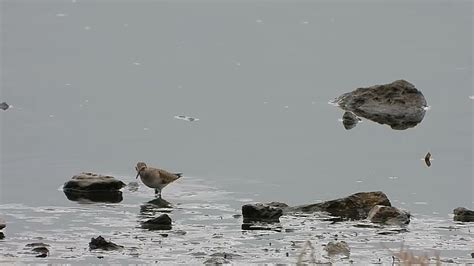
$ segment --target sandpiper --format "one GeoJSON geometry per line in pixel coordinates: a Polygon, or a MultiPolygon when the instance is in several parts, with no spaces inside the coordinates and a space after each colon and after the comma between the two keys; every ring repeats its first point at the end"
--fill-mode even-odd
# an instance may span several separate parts
{"type": "Polygon", "coordinates": [[[143,183],[147,186],[155,189],[155,195],[159,195],[159,198],[161,198],[161,191],[164,187],[180,178],[182,175],[182,173],[171,173],[161,169],[149,167],[143,162],[138,162],[135,168],[137,172],[136,178],[140,177],[143,183]]]}

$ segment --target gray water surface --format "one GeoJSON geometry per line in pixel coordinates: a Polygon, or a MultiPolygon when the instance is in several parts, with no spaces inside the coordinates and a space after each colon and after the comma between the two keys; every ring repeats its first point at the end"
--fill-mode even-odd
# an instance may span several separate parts
{"type": "MultiPolygon", "coordinates": [[[[79,249],[85,249],[90,237],[114,231],[127,232],[134,236],[147,234],[135,228],[141,205],[153,197],[153,192],[142,185],[137,192],[125,192],[123,203],[82,205],[68,200],[59,187],[76,173],[86,171],[113,175],[127,182],[134,181],[136,161],[144,161],[150,165],[184,173],[184,178],[164,189],[163,196],[175,205],[182,204],[184,209],[174,212],[173,221],[188,229],[201,224],[208,230],[217,227],[225,234],[242,236],[238,219],[233,218],[244,202],[279,201],[293,205],[337,198],[361,191],[383,190],[395,206],[407,209],[417,216],[451,225],[452,209],[461,206],[473,209],[473,101],[468,97],[474,94],[472,79],[472,3],[467,1],[435,2],[358,1],[273,2],[207,1],[24,1],[2,0],[1,5],[1,77],[0,102],[5,101],[14,107],[0,113],[1,132],[0,175],[0,216],[7,221],[4,243],[10,243],[1,251],[23,258],[17,251],[36,236],[54,243],[81,243],[79,249]],[[328,104],[330,100],[355,88],[387,83],[402,78],[414,84],[424,95],[430,107],[422,122],[414,128],[399,131],[365,120],[351,131],[345,131],[340,121],[343,111],[328,104]],[[432,166],[427,168],[421,158],[429,151],[433,156],[432,166]],[[198,217],[207,214],[217,219],[201,220],[188,213],[197,208],[198,217]],[[44,218],[35,219],[37,213],[49,208],[54,210],[44,218]],[[200,119],[195,121],[176,119],[178,115],[200,119]],[[221,215],[228,224],[218,227],[221,215]],[[104,214],[99,222],[96,213],[104,214]],[[205,213],[207,203],[212,211],[205,213]]],[[[295,262],[295,252],[287,259],[284,252],[274,257],[259,252],[251,262],[295,262]]],[[[122,263],[146,260],[131,251],[124,255],[122,263]]],[[[59,262],[68,262],[65,251],[50,255],[59,262]]],[[[373,255],[361,253],[356,261],[377,261],[373,255]]],[[[128,239],[141,255],[142,246],[128,239]]],[[[430,244],[421,245],[420,250],[431,248],[430,244]]],[[[191,255],[176,260],[186,262],[191,255]]],[[[466,238],[473,238],[465,229],[466,238]]]]}

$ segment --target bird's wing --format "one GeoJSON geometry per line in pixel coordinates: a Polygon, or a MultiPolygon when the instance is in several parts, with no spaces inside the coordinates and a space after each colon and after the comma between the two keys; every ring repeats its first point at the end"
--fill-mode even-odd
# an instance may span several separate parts
{"type": "Polygon", "coordinates": [[[174,174],[161,169],[159,169],[160,176],[162,179],[164,184],[165,183],[170,183],[178,179],[180,177],[174,174]]]}

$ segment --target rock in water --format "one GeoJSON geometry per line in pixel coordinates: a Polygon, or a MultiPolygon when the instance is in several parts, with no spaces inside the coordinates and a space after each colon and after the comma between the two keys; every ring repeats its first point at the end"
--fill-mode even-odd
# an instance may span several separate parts
{"type": "Polygon", "coordinates": [[[31,248],[32,248],[31,251],[37,254],[36,257],[41,258],[47,257],[49,253],[49,248],[48,250],[49,245],[44,243],[29,243],[31,244],[27,244],[26,247],[31,248]]]}
{"type": "Polygon", "coordinates": [[[354,194],[344,198],[318,203],[285,208],[285,212],[302,212],[306,213],[317,212],[326,212],[334,216],[355,220],[366,219],[370,210],[377,205],[392,206],[388,198],[383,192],[378,191],[376,192],[362,192],[354,194]]]}
{"type": "Polygon", "coordinates": [[[286,204],[279,206],[274,203],[266,204],[259,203],[255,204],[247,204],[242,206],[243,223],[246,223],[258,221],[265,222],[279,222],[279,218],[283,213],[282,206],[287,206],[286,204]]]}
{"type": "Polygon", "coordinates": [[[328,254],[330,256],[340,255],[349,256],[350,254],[350,249],[348,245],[345,241],[338,241],[334,242],[330,242],[326,245],[324,249],[328,254]]]}
{"type": "Polygon", "coordinates": [[[118,180],[113,177],[109,176],[105,176],[92,173],[81,173],[81,174],[73,176],[71,180],[65,183],[63,187],[64,190],[89,191],[93,192],[94,191],[109,191],[118,190],[127,185],[123,182],[118,180]]]}
{"type": "Polygon", "coordinates": [[[3,103],[0,103],[0,109],[5,111],[6,110],[10,108],[10,105],[5,102],[1,102],[3,103]]]}
{"type": "Polygon", "coordinates": [[[65,183],[63,187],[64,192],[67,198],[72,201],[76,201],[84,203],[97,202],[117,203],[123,201],[122,192],[119,190],[126,185],[125,184],[111,176],[105,176],[92,173],[81,173],[81,174],[73,176],[71,180],[65,183]]]}
{"type": "Polygon", "coordinates": [[[359,88],[351,92],[343,94],[331,102],[346,111],[352,112],[357,116],[366,118],[381,124],[387,124],[393,129],[400,130],[404,130],[415,126],[420,123],[423,119],[426,111],[427,103],[422,93],[416,89],[414,85],[404,80],[398,80],[391,83],[382,85],[377,85],[366,88],[359,88]]]}
{"type": "Polygon", "coordinates": [[[101,236],[100,236],[96,238],[91,238],[91,243],[90,241],[89,246],[90,250],[100,249],[108,251],[114,250],[118,250],[123,248],[123,246],[118,245],[114,243],[107,241],[101,236]]]}
{"type": "Polygon", "coordinates": [[[0,217],[0,230],[6,227],[6,222],[2,219],[0,217]]]}
{"type": "Polygon", "coordinates": [[[357,125],[360,120],[358,117],[351,112],[345,112],[342,119],[343,125],[346,130],[349,130],[353,128],[357,125]]]}
{"type": "Polygon", "coordinates": [[[371,222],[392,225],[405,225],[409,224],[411,215],[407,211],[401,210],[397,208],[389,206],[377,205],[372,208],[368,215],[368,218],[371,222]]]}
{"type": "Polygon", "coordinates": [[[453,210],[454,215],[453,219],[454,221],[467,222],[474,222],[474,211],[461,207],[459,207],[453,210]]]}
{"type": "Polygon", "coordinates": [[[159,216],[159,217],[148,220],[142,223],[142,228],[143,228],[151,230],[170,230],[172,227],[172,220],[167,214],[163,214],[159,216]]]}

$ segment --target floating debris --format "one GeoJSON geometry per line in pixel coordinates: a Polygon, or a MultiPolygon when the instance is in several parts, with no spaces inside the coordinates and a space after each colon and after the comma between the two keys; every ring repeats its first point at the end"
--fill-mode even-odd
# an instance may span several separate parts
{"type": "Polygon", "coordinates": [[[399,130],[403,130],[414,127],[420,123],[423,119],[426,111],[427,103],[422,93],[416,89],[414,85],[404,80],[398,80],[391,83],[382,85],[377,85],[366,88],[359,88],[351,92],[343,94],[329,103],[339,107],[345,111],[351,112],[358,117],[362,117],[381,124],[388,124],[392,129],[399,130]]]}
{"type": "Polygon", "coordinates": [[[173,117],[176,119],[182,120],[186,121],[191,122],[199,121],[201,119],[197,118],[191,117],[183,115],[178,115],[173,117]]]}
{"type": "Polygon", "coordinates": [[[11,108],[11,106],[5,102],[1,102],[3,103],[0,103],[0,109],[4,110],[4,111],[10,108],[11,108]]]}
{"type": "Polygon", "coordinates": [[[430,167],[431,165],[431,154],[429,151],[424,158],[424,160],[427,166],[430,167]]]}

